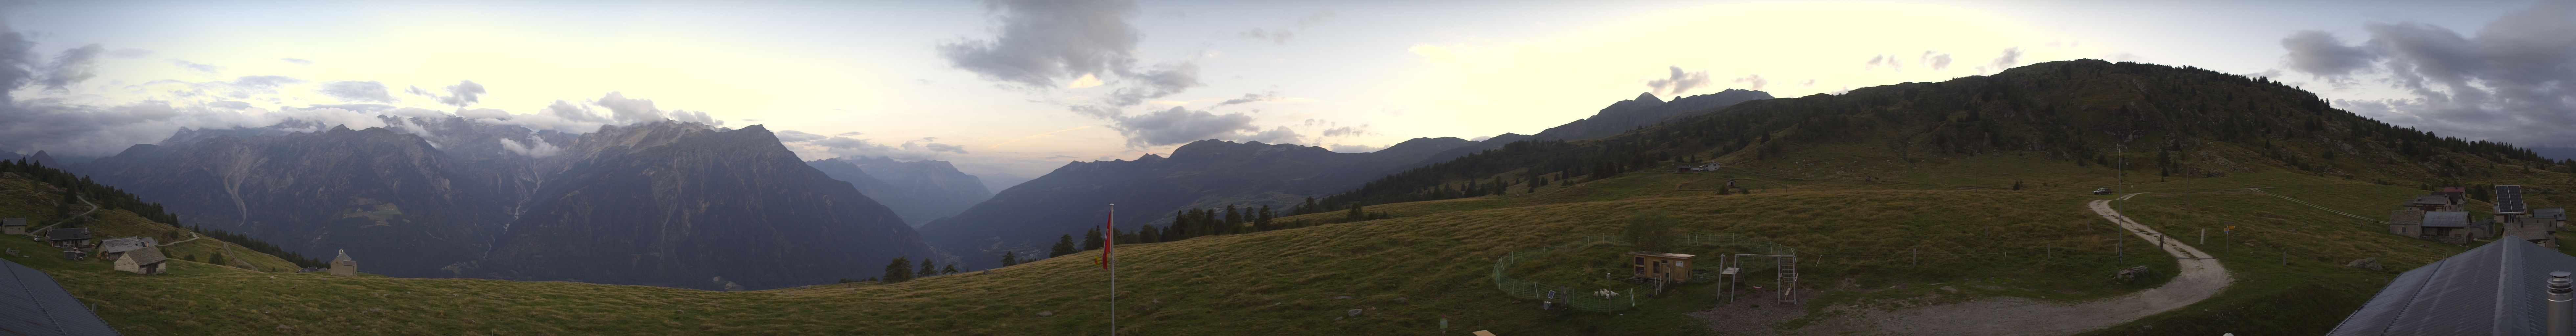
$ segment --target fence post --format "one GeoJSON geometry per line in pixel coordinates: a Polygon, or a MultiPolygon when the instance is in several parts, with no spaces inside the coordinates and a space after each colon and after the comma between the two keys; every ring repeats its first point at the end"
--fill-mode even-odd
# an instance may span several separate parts
{"type": "Polygon", "coordinates": [[[1912,254],[1912,266],[1920,266],[1919,259],[1919,247],[1911,248],[1912,254]]]}

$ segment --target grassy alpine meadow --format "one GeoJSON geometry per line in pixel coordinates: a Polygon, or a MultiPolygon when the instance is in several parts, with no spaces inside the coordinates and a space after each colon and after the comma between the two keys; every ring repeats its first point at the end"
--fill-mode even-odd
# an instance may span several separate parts
{"type": "MultiPolygon", "coordinates": [[[[1521,205],[1510,196],[1386,205],[1387,211],[1423,206],[1419,214],[1387,219],[1119,247],[1119,333],[1135,335],[1227,334],[1430,334],[1445,317],[1455,330],[1492,330],[1509,334],[1700,334],[1699,323],[1682,314],[1716,306],[1714,286],[1686,285],[1650,299],[1638,310],[1609,313],[1541,311],[1537,302],[1511,298],[1492,286],[1490,267],[1500,255],[1624,231],[1627,217],[1649,212],[1668,215],[1676,232],[1724,232],[1765,239],[1799,249],[1812,307],[1926,296],[1943,286],[1939,301],[1998,295],[2070,300],[2120,295],[2156,283],[2113,283],[2106,279],[2120,265],[2145,265],[2172,272],[2172,261],[2113,257],[2113,231],[2081,205],[2098,196],[2057,192],[1994,190],[1810,190],[1775,188],[1733,195],[1671,190],[1670,173],[1636,173],[1574,186],[1553,196],[1606,200],[1521,205]],[[1920,261],[1886,254],[1920,249],[1920,261]],[[1494,202],[1502,205],[1457,207],[1464,202],[1494,202]]],[[[763,291],[733,292],[561,282],[399,278],[265,272],[176,260],[171,274],[147,276],[111,271],[106,263],[15,259],[49,271],[121,330],[138,335],[257,334],[942,334],[1051,335],[1108,333],[1108,275],[1085,253],[992,270],[975,271],[890,284],[836,284],[763,291]]],[[[1615,262],[1627,247],[1600,246],[1601,256],[1569,256],[1582,266],[1615,262]]],[[[1754,269],[1747,283],[1767,282],[1768,269],[1754,269]]]]}
{"type": "MultiPolygon", "coordinates": [[[[1636,172],[1599,180],[1553,183],[1494,196],[1368,206],[1395,218],[1119,246],[1117,335],[1290,334],[1396,335],[1437,333],[1444,318],[1452,331],[1487,330],[1516,335],[1715,335],[1689,313],[1718,307],[1722,295],[1713,284],[1686,284],[1646,297],[1637,309],[1609,313],[1540,310],[1537,301],[1514,298],[1495,288],[1490,273],[1497,256],[1625,232],[1633,215],[1664,215],[1672,233],[1731,233],[1797,248],[1806,316],[1767,326],[1791,330],[1860,308],[1911,306],[2009,296],[2063,302],[2113,297],[2160,285],[2162,278],[2116,283],[2115,270],[2136,265],[2173,275],[2177,265],[2147,242],[2127,238],[2084,206],[2116,195],[2090,195],[2107,168],[2023,165],[2008,155],[1955,160],[1933,172],[1891,171],[1870,179],[1785,174],[1636,172]],[[2007,174],[2061,174],[2047,179],[2018,179],[2026,188],[2012,191],[2006,176],[1939,178],[2001,169],[2007,174]],[[1722,194],[1704,187],[1732,178],[1752,192],[1722,194]]],[[[46,270],[120,330],[133,335],[271,334],[644,335],[658,334],[1109,335],[1109,273],[1092,263],[1097,250],[986,271],[979,270],[896,283],[854,283],[742,292],[560,282],[332,276],[324,273],[260,272],[291,268],[283,260],[237,251],[249,265],[173,260],[171,273],[148,276],[112,271],[108,262],[39,257],[10,259],[46,270]]],[[[2266,191],[2357,214],[2388,207],[2421,190],[2292,173],[2257,173],[2136,183],[2131,191],[2153,191],[2121,203],[2130,216],[2220,257],[2239,281],[2208,301],[2096,333],[2309,332],[2330,327],[2396,273],[2466,249],[2387,235],[2380,226],[2242,188],[2267,187],[2266,191]],[[2375,257],[2387,268],[2377,271],[2343,267],[2342,262],[2375,257]],[[2238,225],[2236,232],[2197,241],[2198,229],[2238,225]]],[[[1593,290],[1638,288],[1618,279],[1627,243],[1587,245],[1516,265],[1512,276],[1593,290]]],[[[114,235],[168,234],[173,227],[105,212],[92,226],[114,235]]],[[[1665,252],[1700,254],[1695,266],[1714,268],[1719,254],[1752,252],[1719,247],[1681,246],[1665,252]]],[[[1744,285],[1774,287],[1770,261],[1748,259],[1744,285]]],[[[203,240],[168,247],[176,259],[218,253],[221,241],[203,240]]],[[[0,199],[13,212],[44,204],[33,194],[0,199]]],[[[1337,211],[1284,218],[1317,221],[1343,216],[1337,211]]],[[[40,243],[15,238],[0,244],[30,250],[40,243]]]]}

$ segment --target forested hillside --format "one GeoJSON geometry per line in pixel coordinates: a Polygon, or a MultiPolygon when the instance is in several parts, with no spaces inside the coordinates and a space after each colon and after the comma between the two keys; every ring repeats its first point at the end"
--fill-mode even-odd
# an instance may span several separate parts
{"type": "Polygon", "coordinates": [[[2403,186],[2472,185],[2513,169],[2567,171],[2576,160],[2552,160],[2509,144],[2465,139],[2396,126],[2334,108],[2312,93],[2269,80],[2188,67],[2093,60],[2074,60],[2029,65],[1990,76],[1970,76],[1937,83],[1910,83],[1857,89],[1845,94],[1751,101],[1617,136],[1587,141],[1528,140],[1494,150],[1395,174],[1297,210],[1302,213],[1340,210],[1354,204],[1377,204],[1498,194],[1536,184],[1579,182],[1620,172],[1657,169],[1708,161],[1773,167],[1789,174],[1858,179],[1879,178],[1851,171],[1799,171],[1788,158],[1808,159],[1823,151],[1875,160],[1876,173],[1942,163],[1950,159],[1990,155],[2033,156],[2079,166],[2122,164],[2139,176],[2222,176],[2279,168],[2321,176],[2403,186]]]}

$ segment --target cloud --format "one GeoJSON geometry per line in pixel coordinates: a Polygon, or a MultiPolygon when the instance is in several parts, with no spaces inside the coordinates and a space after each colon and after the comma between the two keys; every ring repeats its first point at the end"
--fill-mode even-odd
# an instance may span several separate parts
{"type": "Polygon", "coordinates": [[[296,58],[281,58],[281,60],[287,62],[302,65],[308,65],[313,63],[308,60],[296,58]]]}
{"type": "Polygon", "coordinates": [[[2368,79],[2400,89],[2412,97],[2391,99],[2337,100],[2334,105],[2368,116],[2429,131],[2475,139],[2497,140],[2529,146],[2576,146],[2576,131],[2564,125],[2576,125],[2576,23],[2566,18],[2576,17],[2576,2],[2544,1],[2493,20],[2472,36],[2428,24],[2409,22],[2367,23],[2363,28],[2371,37],[2357,46],[2348,46],[2322,33],[2302,31],[2284,39],[2287,62],[2294,70],[2331,81],[2366,73],[2384,74],[2368,79]]]}
{"type": "Polygon", "coordinates": [[[1328,150],[1340,153],[1363,153],[1372,152],[1386,148],[1388,146],[1359,145],[1334,144],[1326,147],[1328,150]]]}
{"type": "Polygon", "coordinates": [[[1276,100],[1281,98],[1275,93],[1246,93],[1243,97],[1225,100],[1218,103],[1214,106],[1221,106],[1241,104],[1256,102],[1276,100]]]}
{"type": "Polygon", "coordinates": [[[1731,80],[1736,83],[1749,83],[1749,90],[1762,90],[1767,85],[1768,81],[1758,75],[1748,75],[1748,76],[1731,80]]]}
{"type": "Polygon", "coordinates": [[[2024,53],[2017,47],[2011,47],[2003,50],[2000,55],[1990,63],[1991,69],[1999,72],[2003,70],[2011,68],[2018,64],[2018,58],[2024,53]]]}
{"type": "Polygon", "coordinates": [[[1933,51],[1925,51],[1924,56],[1921,57],[1920,62],[1929,64],[1933,70],[1945,70],[1953,60],[1950,54],[1942,53],[1937,54],[1933,51]]]}
{"type": "Polygon", "coordinates": [[[517,141],[506,138],[499,139],[504,150],[513,153],[537,158],[541,158],[560,154],[562,149],[539,137],[531,137],[531,141],[527,144],[523,144],[517,141]]]}
{"type": "Polygon", "coordinates": [[[50,68],[52,68],[41,82],[47,90],[65,90],[67,85],[95,77],[95,60],[107,50],[98,44],[90,44],[85,46],[71,49],[58,54],[50,68]]]}
{"type": "Polygon", "coordinates": [[[392,103],[397,100],[390,95],[388,88],[380,82],[372,81],[335,81],[323,83],[319,92],[343,101],[360,102],[392,103]]]}
{"type": "Polygon", "coordinates": [[[1329,128],[1320,133],[1320,137],[1338,137],[1357,136],[1374,135],[1379,134],[1368,130],[1368,125],[1360,125],[1358,126],[1344,126],[1329,128]]]}
{"type": "Polygon", "coordinates": [[[175,59],[167,60],[177,66],[198,72],[209,74],[214,74],[220,71],[222,67],[213,65],[197,63],[175,59]]]}
{"type": "Polygon", "coordinates": [[[937,159],[941,153],[969,154],[968,148],[958,145],[937,143],[935,137],[912,140],[894,145],[881,144],[872,140],[851,137],[855,132],[847,132],[840,135],[827,136],[792,130],[779,130],[774,132],[782,144],[797,152],[800,157],[808,160],[841,157],[883,157],[907,161],[937,159]]]}
{"type": "Polygon", "coordinates": [[[257,76],[247,76],[239,77],[232,82],[233,85],[246,88],[269,89],[288,84],[301,83],[305,81],[299,79],[285,76],[263,75],[257,76]]]}
{"type": "Polygon", "coordinates": [[[1669,78],[1650,80],[1647,83],[1651,91],[1662,91],[1667,96],[1674,96],[1692,89],[1707,85],[1709,77],[1705,71],[1687,72],[1677,66],[1671,66],[1669,78]]]}
{"type": "Polygon", "coordinates": [[[148,57],[156,52],[151,50],[131,48],[119,48],[110,50],[104,55],[113,58],[137,58],[148,57]]]}
{"type": "Polygon", "coordinates": [[[1198,140],[1239,136],[1245,132],[1259,132],[1259,128],[1251,125],[1253,117],[1242,113],[1214,114],[1203,110],[1193,111],[1180,106],[1161,111],[1146,113],[1141,115],[1115,117],[1110,127],[1128,138],[1128,147],[1144,147],[1180,144],[1198,140]]]}
{"type": "Polygon", "coordinates": [[[1877,55],[1865,63],[1864,70],[1873,69],[1878,66],[1883,65],[1889,66],[1892,71],[1901,71],[1902,64],[1895,55],[1877,55]]]}
{"type": "Polygon", "coordinates": [[[2280,45],[2290,52],[2284,58],[2284,63],[2293,70],[2333,81],[2344,77],[2356,71],[2362,71],[2370,69],[2378,59],[2378,55],[2359,47],[2345,45],[2342,41],[2330,34],[2322,31],[2307,30],[2297,32],[2281,40],[2280,45]]]}
{"type": "Polygon", "coordinates": [[[962,154],[967,154],[968,152],[963,146],[933,143],[928,143],[923,146],[932,151],[939,152],[952,152],[962,154]]]}
{"type": "Polygon", "coordinates": [[[1235,35],[1240,38],[1273,42],[1275,44],[1283,44],[1294,38],[1297,31],[1328,20],[1335,16],[1334,12],[1327,10],[1322,10],[1303,16],[1294,21],[1293,27],[1287,28],[1253,28],[1239,32],[1235,35]]]}
{"type": "Polygon", "coordinates": [[[1303,136],[1293,130],[1283,126],[1279,126],[1268,130],[1242,135],[1233,139],[1238,141],[1257,142],[1276,144],[1306,143],[1303,136]]]}
{"type": "Polygon", "coordinates": [[[1238,37],[1249,39],[1270,41],[1276,44],[1283,44],[1287,42],[1295,36],[1295,32],[1288,30],[1273,30],[1262,28],[1254,28],[1237,33],[1238,37]]]}
{"type": "Polygon", "coordinates": [[[954,67],[976,73],[988,79],[1041,88],[1053,88],[1057,78],[1070,79],[1079,75],[1109,73],[1134,65],[1133,51],[1142,34],[1127,20],[1135,16],[1137,8],[1131,0],[993,0],[987,2],[987,9],[997,12],[997,36],[990,40],[972,40],[939,44],[936,48],[939,55],[954,67]]]}

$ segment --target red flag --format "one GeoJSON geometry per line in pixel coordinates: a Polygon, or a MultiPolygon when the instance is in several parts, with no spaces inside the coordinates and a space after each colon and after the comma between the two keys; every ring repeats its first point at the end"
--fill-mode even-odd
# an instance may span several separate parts
{"type": "Polygon", "coordinates": [[[1109,215],[1107,223],[1103,226],[1106,228],[1103,237],[1103,254],[1095,261],[1104,269],[1108,269],[1110,265],[1109,261],[1110,255],[1110,251],[1114,245],[1114,240],[1116,233],[1114,226],[1114,211],[1109,215]]]}

